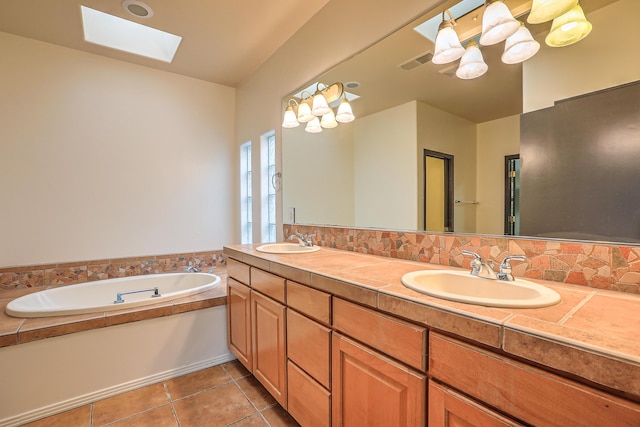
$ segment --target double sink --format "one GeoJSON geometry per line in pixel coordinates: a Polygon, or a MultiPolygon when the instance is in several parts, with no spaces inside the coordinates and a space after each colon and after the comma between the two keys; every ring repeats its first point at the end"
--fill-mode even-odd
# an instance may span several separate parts
{"type": "MultiPolygon", "coordinates": [[[[403,285],[418,292],[431,296],[452,301],[492,307],[515,308],[536,308],[550,306],[559,303],[561,298],[557,292],[543,285],[518,278],[509,281],[488,279],[471,275],[467,272],[456,270],[421,270],[404,274],[401,279],[403,285]]],[[[304,246],[294,243],[274,243],[260,246],[255,249],[260,252],[278,254],[300,254],[316,252],[322,249],[318,246],[304,246]]]]}

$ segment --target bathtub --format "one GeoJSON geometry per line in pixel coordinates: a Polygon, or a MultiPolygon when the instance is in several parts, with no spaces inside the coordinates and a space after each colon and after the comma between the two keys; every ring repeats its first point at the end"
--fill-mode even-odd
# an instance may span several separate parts
{"type": "Polygon", "coordinates": [[[31,318],[101,312],[117,310],[132,307],[154,304],[164,301],[188,296],[216,288],[221,285],[221,279],[217,275],[205,273],[169,273],[163,274],[136,276],[102,280],[50,289],[23,296],[12,301],[6,306],[6,313],[11,316],[31,318]]]}

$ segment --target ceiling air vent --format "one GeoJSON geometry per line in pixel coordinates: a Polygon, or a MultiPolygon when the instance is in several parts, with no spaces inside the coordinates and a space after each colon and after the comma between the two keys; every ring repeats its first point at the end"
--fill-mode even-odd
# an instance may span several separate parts
{"type": "Polygon", "coordinates": [[[432,52],[429,51],[419,56],[405,62],[399,65],[399,69],[400,68],[405,71],[408,71],[418,67],[419,66],[430,62],[433,56],[432,52]]]}

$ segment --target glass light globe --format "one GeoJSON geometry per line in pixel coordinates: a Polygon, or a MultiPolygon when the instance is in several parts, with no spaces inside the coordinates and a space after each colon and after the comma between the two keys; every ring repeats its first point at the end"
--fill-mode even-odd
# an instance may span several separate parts
{"type": "Polygon", "coordinates": [[[495,0],[486,6],[483,16],[482,25],[482,31],[480,39],[480,44],[486,46],[495,44],[503,41],[517,31],[520,26],[520,24],[512,15],[508,7],[504,4],[502,0],[495,0]]]}
{"type": "Polygon", "coordinates": [[[311,133],[318,133],[322,132],[322,127],[320,126],[320,122],[318,118],[319,117],[315,117],[310,121],[308,122],[305,128],[305,131],[311,133]]]}
{"type": "Polygon", "coordinates": [[[347,123],[351,122],[356,118],[353,114],[352,109],[349,103],[346,98],[343,98],[338,108],[336,116],[336,121],[343,123],[347,123]]]}
{"type": "Polygon", "coordinates": [[[284,118],[283,120],[282,127],[287,128],[293,128],[298,127],[300,123],[297,121],[295,113],[292,107],[288,106],[284,114],[284,118]]]}
{"type": "Polygon", "coordinates": [[[446,64],[454,61],[458,59],[463,55],[465,51],[460,42],[457,34],[453,28],[452,24],[448,21],[443,21],[436,37],[435,46],[435,51],[431,61],[435,64],[446,64]]]}
{"type": "Polygon", "coordinates": [[[456,76],[462,79],[473,79],[482,76],[488,69],[488,65],[484,62],[482,54],[476,42],[472,41],[467,44],[465,53],[462,57],[458,68],[456,72],[456,76]]]}
{"type": "Polygon", "coordinates": [[[536,40],[534,40],[529,30],[522,24],[518,31],[508,38],[505,43],[505,48],[502,57],[502,61],[507,64],[514,64],[523,62],[530,58],[538,52],[540,45],[536,40]]]}
{"type": "Polygon", "coordinates": [[[527,22],[533,24],[537,24],[549,21],[567,12],[578,4],[578,0],[533,0],[531,10],[527,19],[527,22]]]}

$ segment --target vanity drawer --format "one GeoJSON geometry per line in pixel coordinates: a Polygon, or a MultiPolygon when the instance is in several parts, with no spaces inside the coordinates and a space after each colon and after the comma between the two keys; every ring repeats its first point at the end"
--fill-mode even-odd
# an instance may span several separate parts
{"type": "Polygon", "coordinates": [[[256,290],[282,303],[285,303],[285,279],[259,269],[251,267],[251,287],[256,290]]]}
{"type": "Polygon", "coordinates": [[[233,278],[242,283],[248,286],[250,285],[250,267],[247,265],[230,258],[227,258],[227,270],[228,276],[233,278]]]}
{"type": "Polygon", "coordinates": [[[311,377],[292,362],[288,360],[288,389],[289,393],[288,402],[288,412],[303,426],[330,426],[331,406],[331,393],[326,390],[311,377]]]}
{"type": "Polygon", "coordinates": [[[334,298],[333,305],[333,324],[336,329],[380,351],[421,371],[426,371],[426,359],[427,329],[398,319],[393,318],[338,298],[334,298]]]}
{"type": "Polygon", "coordinates": [[[302,313],[326,325],[331,325],[331,295],[329,294],[292,281],[287,281],[287,302],[288,306],[293,308],[302,313]]]}
{"type": "Polygon", "coordinates": [[[608,394],[491,352],[432,332],[430,336],[429,362],[430,372],[433,377],[501,411],[527,423],[535,425],[555,425],[560,426],[583,425],[602,426],[606,425],[627,426],[638,426],[640,421],[640,405],[608,394]]]}
{"type": "Polygon", "coordinates": [[[325,387],[330,390],[330,352],[331,330],[308,318],[288,308],[287,311],[287,332],[288,358],[294,362],[325,387]]]}

